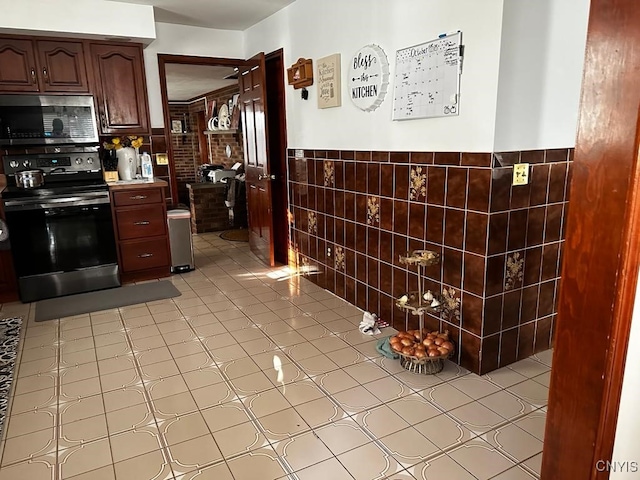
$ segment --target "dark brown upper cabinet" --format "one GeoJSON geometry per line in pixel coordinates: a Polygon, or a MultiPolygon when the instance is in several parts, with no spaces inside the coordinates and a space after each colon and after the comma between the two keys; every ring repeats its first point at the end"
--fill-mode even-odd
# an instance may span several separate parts
{"type": "Polygon", "coordinates": [[[66,92],[85,93],[89,92],[89,85],[85,60],[84,46],[82,42],[50,41],[36,41],[38,57],[41,91],[49,93],[56,92],[66,92]]]}
{"type": "Polygon", "coordinates": [[[89,85],[83,44],[81,41],[35,40],[7,37],[0,37],[0,92],[7,93],[34,93],[38,92],[47,93],[89,93],[89,85]]]}
{"type": "Polygon", "coordinates": [[[118,45],[102,43],[91,43],[90,48],[91,59],[95,81],[94,93],[101,134],[106,135],[137,134],[149,134],[149,120],[147,95],[142,46],[138,45],[118,45]]]}
{"type": "Polygon", "coordinates": [[[35,53],[34,52],[34,43],[30,40],[4,37],[0,37],[0,92],[39,92],[39,86],[35,53]]]}

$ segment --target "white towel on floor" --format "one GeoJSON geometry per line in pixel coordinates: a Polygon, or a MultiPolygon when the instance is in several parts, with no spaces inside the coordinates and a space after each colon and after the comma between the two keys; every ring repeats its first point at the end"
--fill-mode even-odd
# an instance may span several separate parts
{"type": "Polygon", "coordinates": [[[377,315],[368,312],[364,312],[362,321],[359,326],[359,329],[361,333],[369,335],[376,335],[381,333],[378,327],[377,322],[377,315]]]}

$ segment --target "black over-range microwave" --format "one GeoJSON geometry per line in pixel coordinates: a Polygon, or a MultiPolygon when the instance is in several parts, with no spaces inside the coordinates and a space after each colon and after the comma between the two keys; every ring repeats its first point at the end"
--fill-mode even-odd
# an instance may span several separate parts
{"type": "Polygon", "coordinates": [[[99,141],[95,117],[94,101],[92,96],[68,95],[60,96],[38,95],[14,95],[0,95],[0,145],[6,146],[17,145],[31,145],[97,143],[99,141]]]}

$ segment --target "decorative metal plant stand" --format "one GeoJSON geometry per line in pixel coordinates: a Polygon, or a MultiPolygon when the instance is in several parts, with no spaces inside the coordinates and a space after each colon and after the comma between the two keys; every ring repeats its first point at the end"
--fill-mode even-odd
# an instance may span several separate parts
{"type": "MultiPolygon", "coordinates": [[[[418,290],[409,292],[396,300],[395,305],[399,308],[419,317],[419,337],[421,343],[424,339],[424,314],[429,313],[439,314],[442,301],[440,294],[433,294],[425,300],[425,268],[440,263],[440,254],[427,250],[415,250],[410,254],[399,258],[400,262],[408,266],[416,266],[418,277],[418,290]]],[[[400,355],[400,362],[402,367],[411,372],[425,374],[434,374],[440,372],[444,367],[444,360],[449,357],[452,352],[448,355],[436,357],[430,357],[420,358],[396,352],[400,355]]],[[[409,329],[409,320],[407,316],[405,331],[409,329]]]]}

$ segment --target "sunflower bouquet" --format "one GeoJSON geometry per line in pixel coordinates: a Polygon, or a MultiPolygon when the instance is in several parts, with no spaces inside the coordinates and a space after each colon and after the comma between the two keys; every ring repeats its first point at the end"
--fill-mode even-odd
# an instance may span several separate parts
{"type": "Polygon", "coordinates": [[[122,148],[128,147],[132,147],[137,149],[141,147],[144,141],[142,136],[131,136],[113,137],[110,142],[104,142],[103,145],[106,150],[118,150],[122,148]]]}

